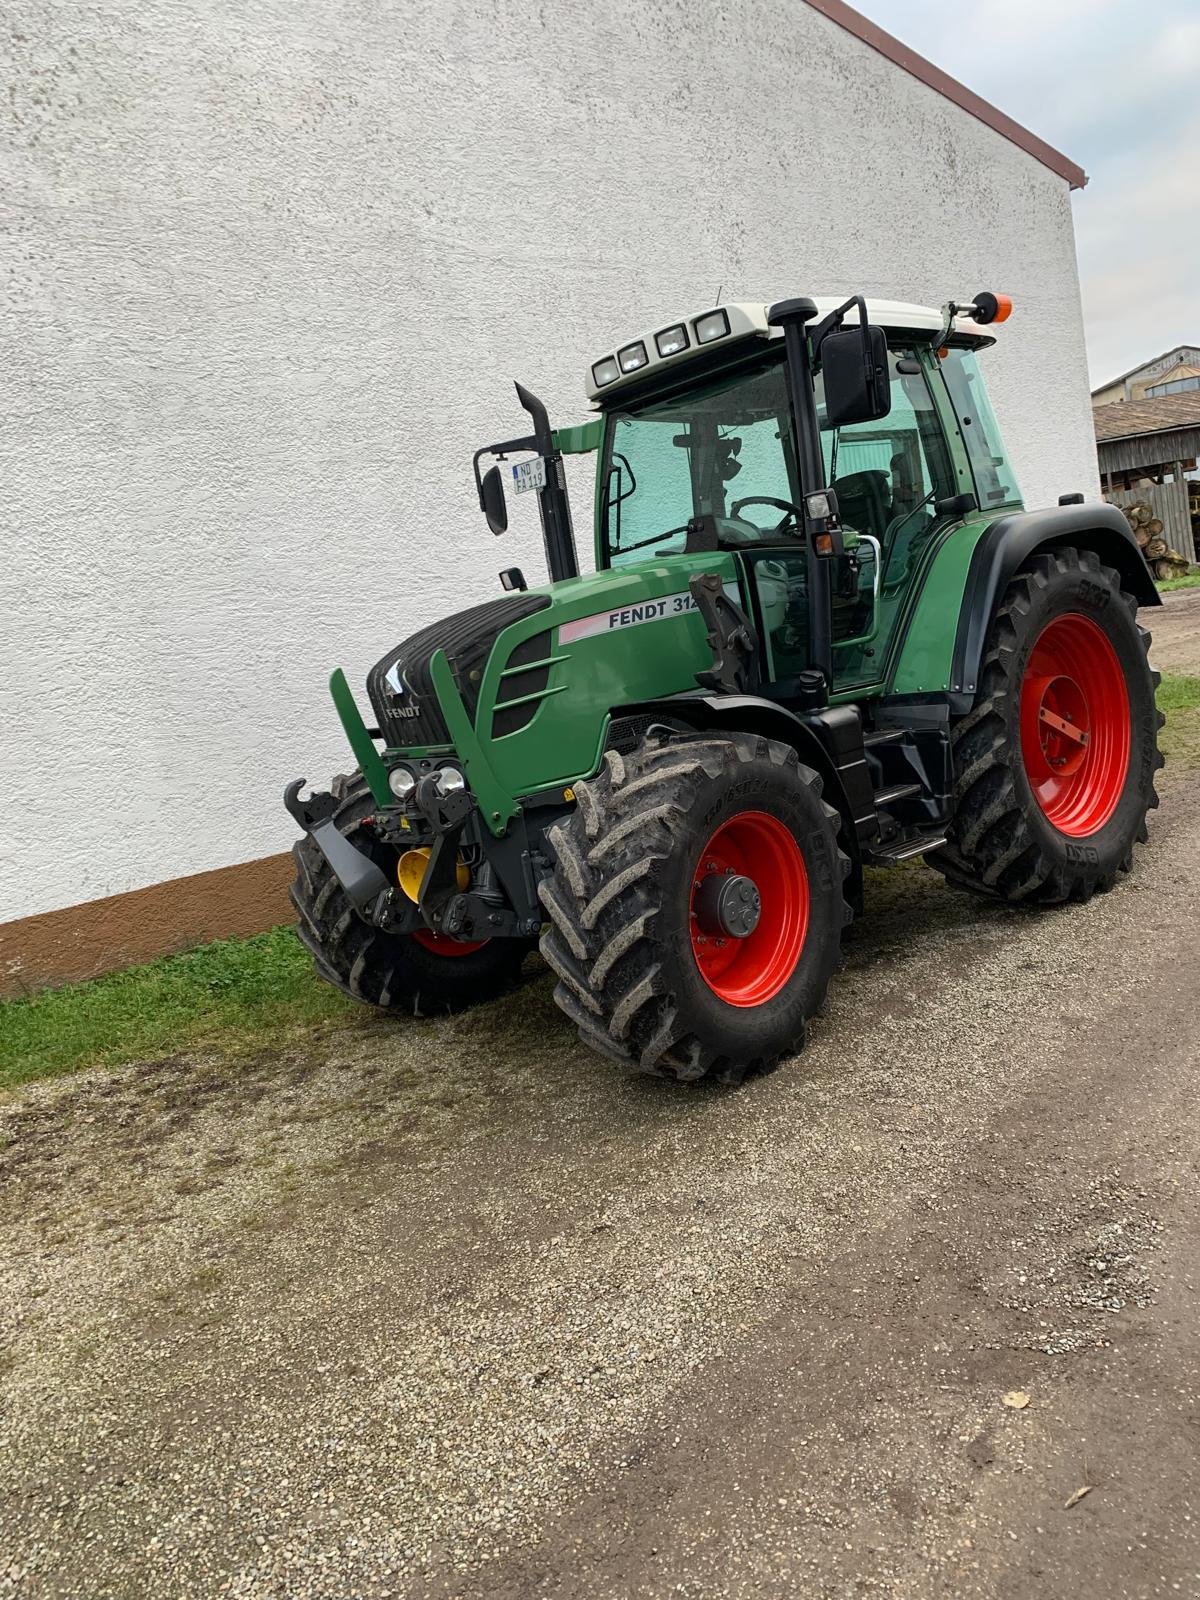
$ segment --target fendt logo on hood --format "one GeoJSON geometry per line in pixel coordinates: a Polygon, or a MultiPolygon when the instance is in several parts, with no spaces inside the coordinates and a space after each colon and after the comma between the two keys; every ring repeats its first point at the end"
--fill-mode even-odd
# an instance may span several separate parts
{"type": "Polygon", "coordinates": [[[393,716],[406,719],[416,718],[420,713],[419,702],[412,698],[411,692],[402,677],[399,663],[394,663],[384,675],[384,680],[394,700],[408,698],[408,703],[403,705],[393,705],[390,709],[393,716]]]}

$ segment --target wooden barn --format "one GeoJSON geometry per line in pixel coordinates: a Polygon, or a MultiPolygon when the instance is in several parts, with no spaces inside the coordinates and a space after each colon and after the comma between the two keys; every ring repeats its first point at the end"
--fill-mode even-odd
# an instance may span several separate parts
{"type": "Polygon", "coordinates": [[[1143,502],[1151,507],[1153,520],[1163,525],[1156,536],[1191,563],[1197,560],[1196,538],[1191,515],[1188,474],[1196,471],[1200,448],[1200,391],[1096,407],[1093,413],[1101,481],[1107,500],[1124,508],[1143,502]]]}

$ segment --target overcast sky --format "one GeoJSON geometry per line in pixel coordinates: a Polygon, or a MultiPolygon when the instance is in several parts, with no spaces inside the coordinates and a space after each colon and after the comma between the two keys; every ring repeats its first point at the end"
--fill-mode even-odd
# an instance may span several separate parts
{"type": "Polygon", "coordinates": [[[1077,244],[1093,387],[1181,342],[1200,341],[1200,0],[952,0],[853,0],[863,13],[1083,166],[1090,182],[1074,199],[1077,244]]]}

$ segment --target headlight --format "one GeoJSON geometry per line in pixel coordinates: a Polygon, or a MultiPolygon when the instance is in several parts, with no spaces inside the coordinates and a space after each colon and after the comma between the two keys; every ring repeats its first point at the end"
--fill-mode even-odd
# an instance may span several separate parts
{"type": "Polygon", "coordinates": [[[412,794],[416,786],[416,777],[409,769],[403,766],[397,766],[390,770],[388,777],[388,786],[394,796],[401,801],[406,801],[412,794]]]}
{"type": "Polygon", "coordinates": [[[729,334],[730,328],[727,312],[723,309],[718,309],[696,319],[693,324],[698,344],[707,344],[729,334]]]}
{"type": "Polygon", "coordinates": [[[455,767],[446,766],[438,769],[438,786],[442,794],[454,793],[466,789],[466,778],[462,771],[455,767]]]}
{"type": "Polygon", "coordinates": [[[592,368],[593,381],[598,388],[603,387],[617,380],[620,375],[620,371],[615,358],[610,356],[594,364],[592,368]]]}
{"type": "Polygon", "coordinates": [[[649,363],[645,342],[639,341],[621,349],[618,353],[618,360],[622,374],[635,371],[649,363]]]}
{"type": "Polygon", "coordinates": [[[690,345],[686,329],[681,323],[662,331],[656,335],[656,345],[660,356],[665,358],[684,350],[690,345]]]}

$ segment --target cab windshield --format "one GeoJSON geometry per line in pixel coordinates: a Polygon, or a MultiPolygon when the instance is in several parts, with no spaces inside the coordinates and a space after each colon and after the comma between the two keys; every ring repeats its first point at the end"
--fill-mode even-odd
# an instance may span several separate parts
{"type": "Polygon", "coordinates": [[[616,566],[684,551],[689,520],[711,516],[720,547],[735,548],[799,538],[800,512],[791,416],[782,362],[777,356],[767,364],[726,376],[669,398],[649,401],[610,414],[602,475],[602,538],[607,565],[616,566]]]}

